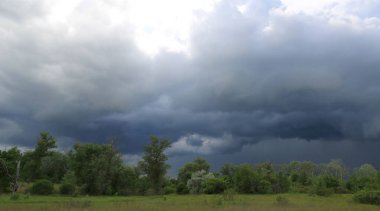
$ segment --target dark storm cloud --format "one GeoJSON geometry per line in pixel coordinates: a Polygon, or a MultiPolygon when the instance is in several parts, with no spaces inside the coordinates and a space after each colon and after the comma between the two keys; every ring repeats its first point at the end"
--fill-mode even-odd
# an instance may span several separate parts
{"type": "Polygon", "coordinates": [[[170,152],[172,156],[185,155],[182,159],[192,158],[196,154],[202,154],[215,163],[224,162],[222,156],[237,162],[251,162],[269,159],[279,162],[291,159],[309,159],[322,161],[326,158],[340,157],[356,164],[350,157],[352,153],[358,160],[379,163],[375,158],[380,132],[380,60],[380,15],[366,4],[353,11],[350,4],[338,4],[324,12],[296,11],[280,1],[220,1],[210,14],[192,28],[189,54],[162,52],[152,59],[137,48],[132,36],[133,28],[127,24],[112,25],[107,14],[102,12],[102,4],[87,5],[83,2],[73,10],[66,22],[55,22],[49,19],[49,9],[51,5],[46,3],[17,5],[0,3],[0,145],[10,145],[33,146],[40,130],[47,130],[59,137],[60,147],[65,149],[77,141],[103,143],[114,136],[127,161],[135,162],[151,134],[166,137],[174,142],[170,152]],[[294,151],[281,152],[282,146],[292,146],[294,151]],[[330,147],[330,151],[320,154],[326,147],[330,147]]]}

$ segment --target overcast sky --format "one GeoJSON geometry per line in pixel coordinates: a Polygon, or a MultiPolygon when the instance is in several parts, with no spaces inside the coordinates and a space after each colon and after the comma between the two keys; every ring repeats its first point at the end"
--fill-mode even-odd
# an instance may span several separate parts
{"type": "Polygon", "coordinates": [[[216,170],[223,163],[253,163],[268,161],[279,163],[294,160],[311,160],[317,162],[327,162],[331,159],[340,158],[351,167],[368,162],[380,167],[380,30],[380,0],[325,0],[319,1],[281,0],[159,0],[69,0],[61,1],[39,0],[1,0],[0,5],[0,145],[4,147],[17,146],[24,148],[34,147],[40,131],[48,131],[56,136],[60,150],[67,150],[75,143],[106,143],[110,137],[114,137],[127,162],[134,163],[140,158],[144,144],[148,143],[150,134],[168,138],[173,144],[168,152],[173,170],[199,155],[207,158],[216,170]]]}

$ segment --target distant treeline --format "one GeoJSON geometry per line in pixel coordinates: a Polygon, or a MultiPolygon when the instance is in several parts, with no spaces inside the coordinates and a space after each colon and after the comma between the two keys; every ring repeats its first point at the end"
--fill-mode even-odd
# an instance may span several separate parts
{"type": "Polygon", "coordinates": [[[135,166],[126,165],[122,160],[122,156],[112,144],[75,144],[68,153],[63,153],[56,150],[56,139],[48,133],[44,132],[40,136],[34,149],[23,153],[16,147],[0,151],[0,193],[15,192],[28,192],[32,194],[64,194],[77,195],[81,194],[98,195],[138,195],[161,194],[198,194],[202,193],[209,194],[227,193],[264,194],[293,192],[326,195],[337,193],[353,193],[363,190],[380,190],[380,172],[369,164],[365,164],[354,170],[349,170],[341,160],[333,160],[326,164],[317,164],[310,161],[299,162],[295,161],[284,164],[274,164],[267,162],[253,165],[249,164],[242,164],[238,165],[226,164],[217,172],[211,172],[209,163],[204,159],[200,157],[191,162],[184,164],[179,170],[177,178],[167,177],[166,172],[169,167],[166,163],[167,157],[164,151],[171,146],[169,141],[155,137],[151,137],[151,142],[145,148],[143,159],[135,166]],[[59,189],[54,189],[53,184],[58,184],[59,189]]]}

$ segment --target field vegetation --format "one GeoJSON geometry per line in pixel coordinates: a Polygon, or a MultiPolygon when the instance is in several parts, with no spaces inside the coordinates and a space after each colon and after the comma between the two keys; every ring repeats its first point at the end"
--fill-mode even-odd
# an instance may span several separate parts
{"type": "Polygon", "coordinates": [[[359,204],[352,200],[352,194],[340,194],[328,197],[315,196],[311,196],[307,194],[277,194],[243,195],[235,195],[233,200],[225,198],[223,194],[213,195],[205,195],[175,195],[153,196],[81,196],[77,197],[61,196],[29,196],[21,195],[19,200],[11,200],[8,195],[3,195],[0,199],[0,210],[25,210],[29,211],[36,210],[130,210],[153,211],[177,211],[186,210],[190,211],[199,210],[234,210],[238,211],[253,210],[332,210],[337,211],[342,210],[364,210],[368,211],[375,210],[379,210],[379,207],[375,205],[359,204]],[[285,198],[286,202],[282,202],[285,198]]]}
{"type": "Polygon", "coordinates": [[[146,145],[143,159],[135,166],[125,165],[121,155],[113,144],[75,144],[72,150],[66,153],[56,151],[56,139],[48,133],[43,132],[40,136],[33,151],[22,152],[16,147],[0,151],[0,210],[62,210],[75,209],[101,210],[108,209],[153,210],[207,210],[211,209],[230,210],[374,210],[380,210],[380,172],[369,164],[364,164],[356,169],[348,169],[340,159],[324,164],[317,164],[310,161],[297,161],[281,164],[267,162],[255,164],[226,164],[218,171],[212,172],[209,163],[201,157],[183,165],[179,170],[177,177],[169,177],[166,173],[169,167],[166,163],[168,158],[164,151],[170,147],[169,141],[155,137],[151,138],[150,144],[146,145]]]}

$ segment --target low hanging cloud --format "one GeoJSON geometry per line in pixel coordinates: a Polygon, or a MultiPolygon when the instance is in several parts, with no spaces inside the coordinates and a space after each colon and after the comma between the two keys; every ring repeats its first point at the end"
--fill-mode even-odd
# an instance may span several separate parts
{"type": "Polygon", "coordinates": [[[198,154],[206,154],[204,155],[218,153],[228,150],[229,152],[233,147],[237,145],[236,140],[229,134],[224,134],[222,137],[216,138],[208,136],[204,136],[199,134],[190,134],[179,138],[178,141],[174,142],[171,147],[168,151],[169,154],[193,153],[198,154]]]}
{"type": "MultiPolygon", "coordinates": [[[[265,146],[268,154],[278,155],[276,145],[288,143],[310,151],[317,142],[320,150],[331,145],[340,157],[349,157],[354,148],[350,147],[339,149],[338,144],[351,143],[364,149],[355,154],[360,161],[377,155],[371,150],[380,140],[380,72],[378,68],[380,64],[380,5],[379,1],[358,1],[354,0],[305,2],[290,0],[262,0],[210,1],[207,10],[197,9],[186,13],[198,18],[188,27],[184,27],[187,33],[174,42],[177,46],[175,51],[166,48],[158,49],[155,56],[143,51],[135,36],[150,30],[131,21],[128,11],[133,9],[130,1],[70,1],[57,4],[42,0],[31,3],[0,3],[0,144],[30,147],[34,145],[40,131],[47,130],[62,139],[58,140],[60,148],[67,149],[77,141],[103,143],[110,137],[117,137],[120,150],[126,154],[125,160],[136,160],[151,135],[169,138],[174,145],[170,150],[172,156],[185,158],[200,154],[217,163],[212,157],[232,155],[243,163],[249,154],[239,157],[239,153],[253,146],[265,146]]],[[[277,158],[285,159],[288,154],[277,158]]],[[[152,31],[159,33],[153,26],[152,31]]]]}

